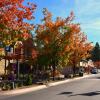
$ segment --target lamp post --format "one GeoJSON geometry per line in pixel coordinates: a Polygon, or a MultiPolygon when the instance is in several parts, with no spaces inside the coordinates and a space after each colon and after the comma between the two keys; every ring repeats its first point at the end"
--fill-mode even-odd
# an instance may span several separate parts
{"type": "Polygon", "coordinates": [[[23,52],[21,48],[23,45],[22,41],[17,41],[14,46],[16,46],[16,48],[14,48],[18,50],[17,51],[15,50],[15,55],[17,55],[16,61],[17,67],[17,79],[19,79],[20,70],[19,61],[21,55],[23,55],[23,52]],[[20,49],[19,50],[19,48],[20,48],[20,49]]]}

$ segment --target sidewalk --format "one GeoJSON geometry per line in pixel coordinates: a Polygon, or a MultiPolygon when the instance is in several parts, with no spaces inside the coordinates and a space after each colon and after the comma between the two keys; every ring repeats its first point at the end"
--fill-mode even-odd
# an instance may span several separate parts
{"type": "Polygon", "coordinates": [[[16,89],[8,91],[2,91],[1,90],[0,95],[17,95],[26,93],[39,90],[44,89],[49,87],[58,85],[70,82],[81,79],[93,76],[95,75],[91,74],[89,75],[85,75],[82,77],[80,77],[69,79],[64,80],[56,82],[47,83],[44,85],[31,86],[19,89],[16,89]]]}

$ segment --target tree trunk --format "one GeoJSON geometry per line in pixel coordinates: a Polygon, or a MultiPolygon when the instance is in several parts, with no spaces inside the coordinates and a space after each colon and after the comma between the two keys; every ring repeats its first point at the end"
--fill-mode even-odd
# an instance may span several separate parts
{"type": "Polygon", "coordinates": [[[75,76],[76,67],[74,63],[73,70],[73,76],[75,76]]]}
{"type": "Polygon", "coordinates": [[[54,63],[53,70],[53,82],[55,79],[55,73],[56,67],[55,69],[55,65],[54,63]]]}
{"type": "Polygon", "coordinates": [[[17,79],[19,79],[19,62],[17,58],[17,79]]]}
{"type": "Polygon", "coordinates": [[[7,61],[6,59],[7,53],[5,49],[5,74],[6,76],[6,71],[7,61]]]}

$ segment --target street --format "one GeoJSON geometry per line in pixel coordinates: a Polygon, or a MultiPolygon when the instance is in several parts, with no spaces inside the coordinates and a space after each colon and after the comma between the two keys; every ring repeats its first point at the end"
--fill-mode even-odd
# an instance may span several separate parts
{"type": "Polygon", "coordinates": [[[56,86],[50,87],[46,88],[48,89],[44,89],[37,91],[33,92],[20,95],[12,96],[0,96],[0,100],[86,100],[84,99],[89,100],[99,100],[100,98],[100,74],[96,74],[96,75],[91,77],[78,80],[73,81],[71,82],[56,86]]]}

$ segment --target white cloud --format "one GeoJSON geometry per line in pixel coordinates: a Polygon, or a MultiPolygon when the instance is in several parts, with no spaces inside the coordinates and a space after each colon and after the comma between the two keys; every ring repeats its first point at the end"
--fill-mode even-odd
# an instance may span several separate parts
{"type": "Polygon", "coordinates": [[[84,17],[85,16],[97,14],[100,14],[100,0],[83,0],[79,1],[81,0],[76,0],[75,4],[76,6],[76,12],[79,16],[83,16],[84,17]]]}
{"type": "Polygon", "coordinates": [[[90,30],[88,29],[92,30],[96,30],[100,31],[100,19],[96,20],[94,20],[89,23],[84,23],[82,24],[82,28],[86,30],[86,29],[90,30]]]}
{"type": "Polygon", "coordinates": [[[93,34],[96,34],[100,36],[100,0],[74,0],[76,1],[75,4],[75,8],[76,22],[79,22],[81,24],[82,30],[86,32],[87,34],[93,32],[93,34]]]}

